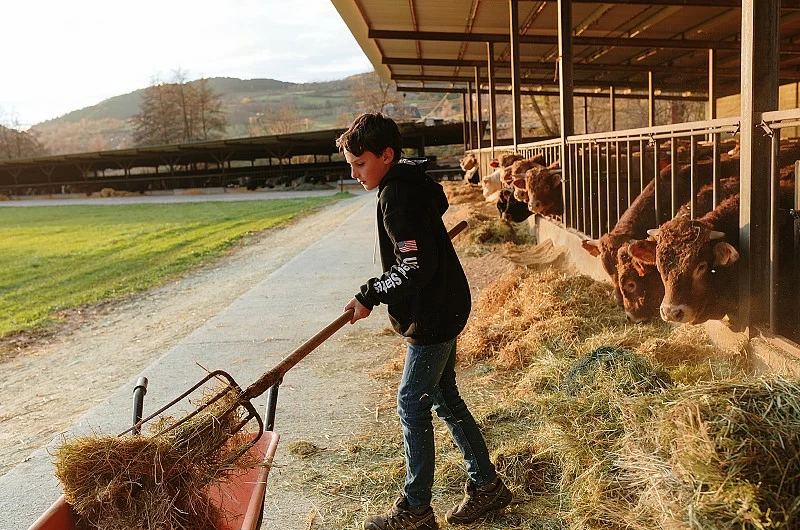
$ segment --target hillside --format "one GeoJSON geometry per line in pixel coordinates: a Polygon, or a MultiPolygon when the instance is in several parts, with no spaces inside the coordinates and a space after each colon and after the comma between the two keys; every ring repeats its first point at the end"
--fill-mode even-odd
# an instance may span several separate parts
{"type": "MultiPolygon", "coordinates": [[[[361,74],[339,80],[310,83],[292,83],[269,79],[209,78],[209,83],[213,91],[221,96],[228,123],[226,137],[233,138],[258,134],[258,116],[282,106],[292,105],[297,113],[297,130],[319,130],[345,126],[352,118],[355,111],[353,94],[362,86],[371,82],[370,74],[361,74]]],[[[43,145],[53,154],[133,148],[130,120],[138,111],[144,89],[110,98],[90,107],[76,110],[58,118],[37,124],[32,128],[43,145]]],[[[395,95],[412,115],[416,114],[415,107],[423,117],[442,100],[442,94],[424,94],[409,93],[395,95]]],[[[447,118],[461,119],[461,96],[454,94],[449,96],[447,104],[443,110],[447,118]]]]}

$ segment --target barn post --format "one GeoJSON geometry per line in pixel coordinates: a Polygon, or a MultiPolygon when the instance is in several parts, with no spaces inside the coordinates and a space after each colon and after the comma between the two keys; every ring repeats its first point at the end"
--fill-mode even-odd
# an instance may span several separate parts
{"type": "Polygon", "coordinates": [[[740,224],[739,251],[740,255],[739,308],[740,323],[751,338],[755,335],[754,324],[765,321],[768,316],[769,300],[771,289],[768,282],[770,225],[770,138],[764,135],[760,125],[762,112],[778,109],[778,77],[780,0],[742,0],[741,60],[740,205],[740,224]]]}
{"type": "Polygon", "coordinates": [[[653,127],[655,124],[655,106],[654,83],[653,72],[648,70],[648,127],[653,127]]]}
{"type": "Polygon", "coordinates": [[[467,116],[467,99],[466,92],[462,92],[462,114],[463,136],[463,140],[465,152],[470,149],[468,141],[469,139],[469,135],[467,129],[468,125],[467,116]]]}
{"type": "MultiPolygon", "coordinates": [[[[567,188],[572,186],[571,167],[567,139],[574,134],[573,66],[572,39],[572,0],[558,0],[558,42],[559,56],[558,65],[560,100],[560,117],[562,181],[562,202],[566,208],[571,207],[567,199],[567,188]]],[[[565,226],[567,216],[563,216],[565,226]]]]}
{"type": "Polygon", "coordinates": [[[717,115],[716,88],[716,50],[711,47],[708,51],[708,97],[707,120],[711,120],[716,119],[717,115]]]}
{"type": "Polygon", "coordinates": [[[476,102],[476,132],[477,146],[480,150],[482,147],[483,130],[482,123],[481,87],[479,71],[479,67],[475,65],[474,69],[476,102]]]}
{"type": "Polygon", "coordinates": [[[519,23],[518,0],[509,0],[510,18],[510,27],[509,32],[510,36],[512,101],[512,120],[513,130],[512,134],[514,151],[517,152],[517,146],[521,140],[522,134],[521,119],[522,121],[521,108],[520,79],[521,78],[520,65],[519,34],[519,23]]]}
{"type": "Polygon", "coordinates": [[[609,89],[609,97],[610,119],[610,131],[616,131],[615,112],[615,88],[612,84],[609,89]]]}
{"type": "Polygon", "coordinates": [[[474,134],[474,129],[472,124],[474,115],[473,109],[472,92],[472,88],[471,82],[467,81],[467,90],[468,112],[468,121],[469,141],[470,149],[475,149],[474,134]]]}
{"type": "Polygon", "coordinates": [[[494,60],[494,47],[492,42],[487,42],[487,74],[488,86],[489,108],[490,145],[492,159],[495,155],[494,150],[497,142],[496,115],[496,102],[494,74],[495,65],[494,60]]]}

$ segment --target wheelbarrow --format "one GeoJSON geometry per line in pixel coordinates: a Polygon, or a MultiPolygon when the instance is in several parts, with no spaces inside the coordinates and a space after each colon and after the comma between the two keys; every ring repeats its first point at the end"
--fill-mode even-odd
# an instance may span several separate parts
{"type": "MultiPolygon", "coordinates": [[[[222,508],[224,520],[219,530],[257,530],[261,526],[268,474],[277,448],[279,435],[273,432],[278,387],[279,382],[269,389],[266,410],[264,431],[257,443],[248,450],[251,456],[264,464],[239,471],[230,476],[226,481],[210,490],[209,495],[214,503],[222,508]]],[[[27,530],[77,530],[77,518],[62,494],[27,530]]],[[[133,391],[133,425],[136,426],[142,418],[143,402],[147,386],[147,378],[140,376],[133,391]]],[[[138,428],[133,428],[138,434],[138,428]]]]}

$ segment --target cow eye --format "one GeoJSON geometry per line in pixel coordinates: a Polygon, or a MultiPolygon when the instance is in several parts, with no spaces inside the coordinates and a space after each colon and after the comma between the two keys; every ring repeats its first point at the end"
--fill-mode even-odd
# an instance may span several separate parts
{"type": "Polygon", "coordinates": [[[702,262],[697,265],[697,266],[695,270],[695,274],[700,275],[705,273],[707,269],[707,264],[706,262],[702,262]]]}

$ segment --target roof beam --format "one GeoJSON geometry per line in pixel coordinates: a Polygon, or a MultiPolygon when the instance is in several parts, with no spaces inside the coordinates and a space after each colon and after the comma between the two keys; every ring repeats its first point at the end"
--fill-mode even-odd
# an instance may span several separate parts
{"type": "MultiPolygon", "coordinates": [[[[577,36],[572,38],[575,45],[587,45],[633,47],[651,47],[689,49],[706,49],[710,48],[732,50],[739,50],[740,46],[739,41],[716,41],[680,39],[657,39],[577,36]]],[[[369,29],[368,38],[375,39],[402,40],[419,40],[461,42],[483,42],[510,43],[510,38],[508,34],[492,33],[468,33],[446,32],[387,30],[381,30],[369,29]]],[[[520,44],[557,45],[557,37],[543,35],[520,35],[520,44]]]]}
{"type": "MultiPolygon", "coordinates": [[[[460,94],[466,94],[466,88],[428,87],[402,86],[397,86],[397,92],[437,93],[460,94]]],[[[677,94],[660,94],[654,98],[660,100],[673,100],[707,102],[707,98],[703,96],[685,96],[677,94]]],[[[520,89],[523,95],[560,97],[560,93],[556,90],[538,90],[524,87],[520,89]]],[[[573,96],[578,97],[601,98],[608,99],[609,95],[606,93],[599,93],[592,91],[575,91],[573,96]]],[[[620,94],[616,92],[614,96],[617,99],[647,99],[649,95],[643,94],[620,94]]],[[[497,89],[495,94],[506,95],[512,94],[509,89],[497,89]]]]}
{"type": "MultiPolygon", "coordinates": [[[[392,80],[397,81],[438,82],[449,83],[463,83],[474,82],[474,76],[464,75],[457,76],[437,75],[422,75],[392,74],[392,80]]],[[[573,84],[577,87],[602,88],[614,86],[618,88],[647,89],[648,83],[623,81],[615,82],[607,80],[574,80],[573,84]]],[[[691,90],[701,94],[707,92],[707,83],[695,84],[680,81],[670,82],[661,80],[656,83],[656,87],[661,89],[670,88],[677,90],[691,90]]],[[[558,81],[554,81],[552,75],[547,78],[521,78],[521,82],[527,85],[558,86],[558,81]]],[[[511,84],[511,77],[495,77],[496,84],[511,84]]]]}
{"type": "MultiPolygon", "coordinates": [[[[585,71],[611,71],[645,73],[651,71],[658,73],[673,74],[678,68],[682,74],[707,75],[707,69],[703,68],[679,66],[628,64],[573,63],[573,69],[585,71]]],[[[392,57],[383,57],[382,63],[388,65],[460,67],[486,67],[486,61],[480,60],[427,59],[423,59],[392,57]]],[[[523,62],[519,63],[522,68],[535,69],[542,68],[552,72],[552,63],[546,63],[534,61],[530,62],[523,62]]],[[[740,70],[735,69],[718,70],[717,75],[739,78],[740,70]]],[[[495,66],[499,68],[510,68],[510,62],[495,60],[495,66]]]]}
{"type": "MultiPolygon", "coordinates": [[[[740,41],[684,39],[665,39],[643,38],[574,36],[572,40],[575,46],[614,46],[622,48],[629,47],[661,48],[676,49],[711,49],[740,51],[740,41]]],[[[510,43],[510,38],[508,34],[492,33],[473,33],[385,30],[369,29],[368,38],[373,39],[402,40],[421,40],[455,42],[481,42],[510,43]]],[[[520,44],[548,45],[552,46],[557,44],[557,37],[544,35],[520,35],[520,44]]],[[[800,45],[783,41],[780,46],[781,53],[800,54],[800,45]]]]}
{"type": "MultiPolygon", "coordinates": [[[[623,5],[662,5],[667,6],[706,7],[718,7],[741,8],[742,0],[613,0],[611,3],[623,5]]],[[[782,0],[781,5],[781,9],[796,9],[800,7],[800,1],[796,0],[782,0]]],[[[573,3],[598,3],[598,0],[572,0],[573,3]]]]}

